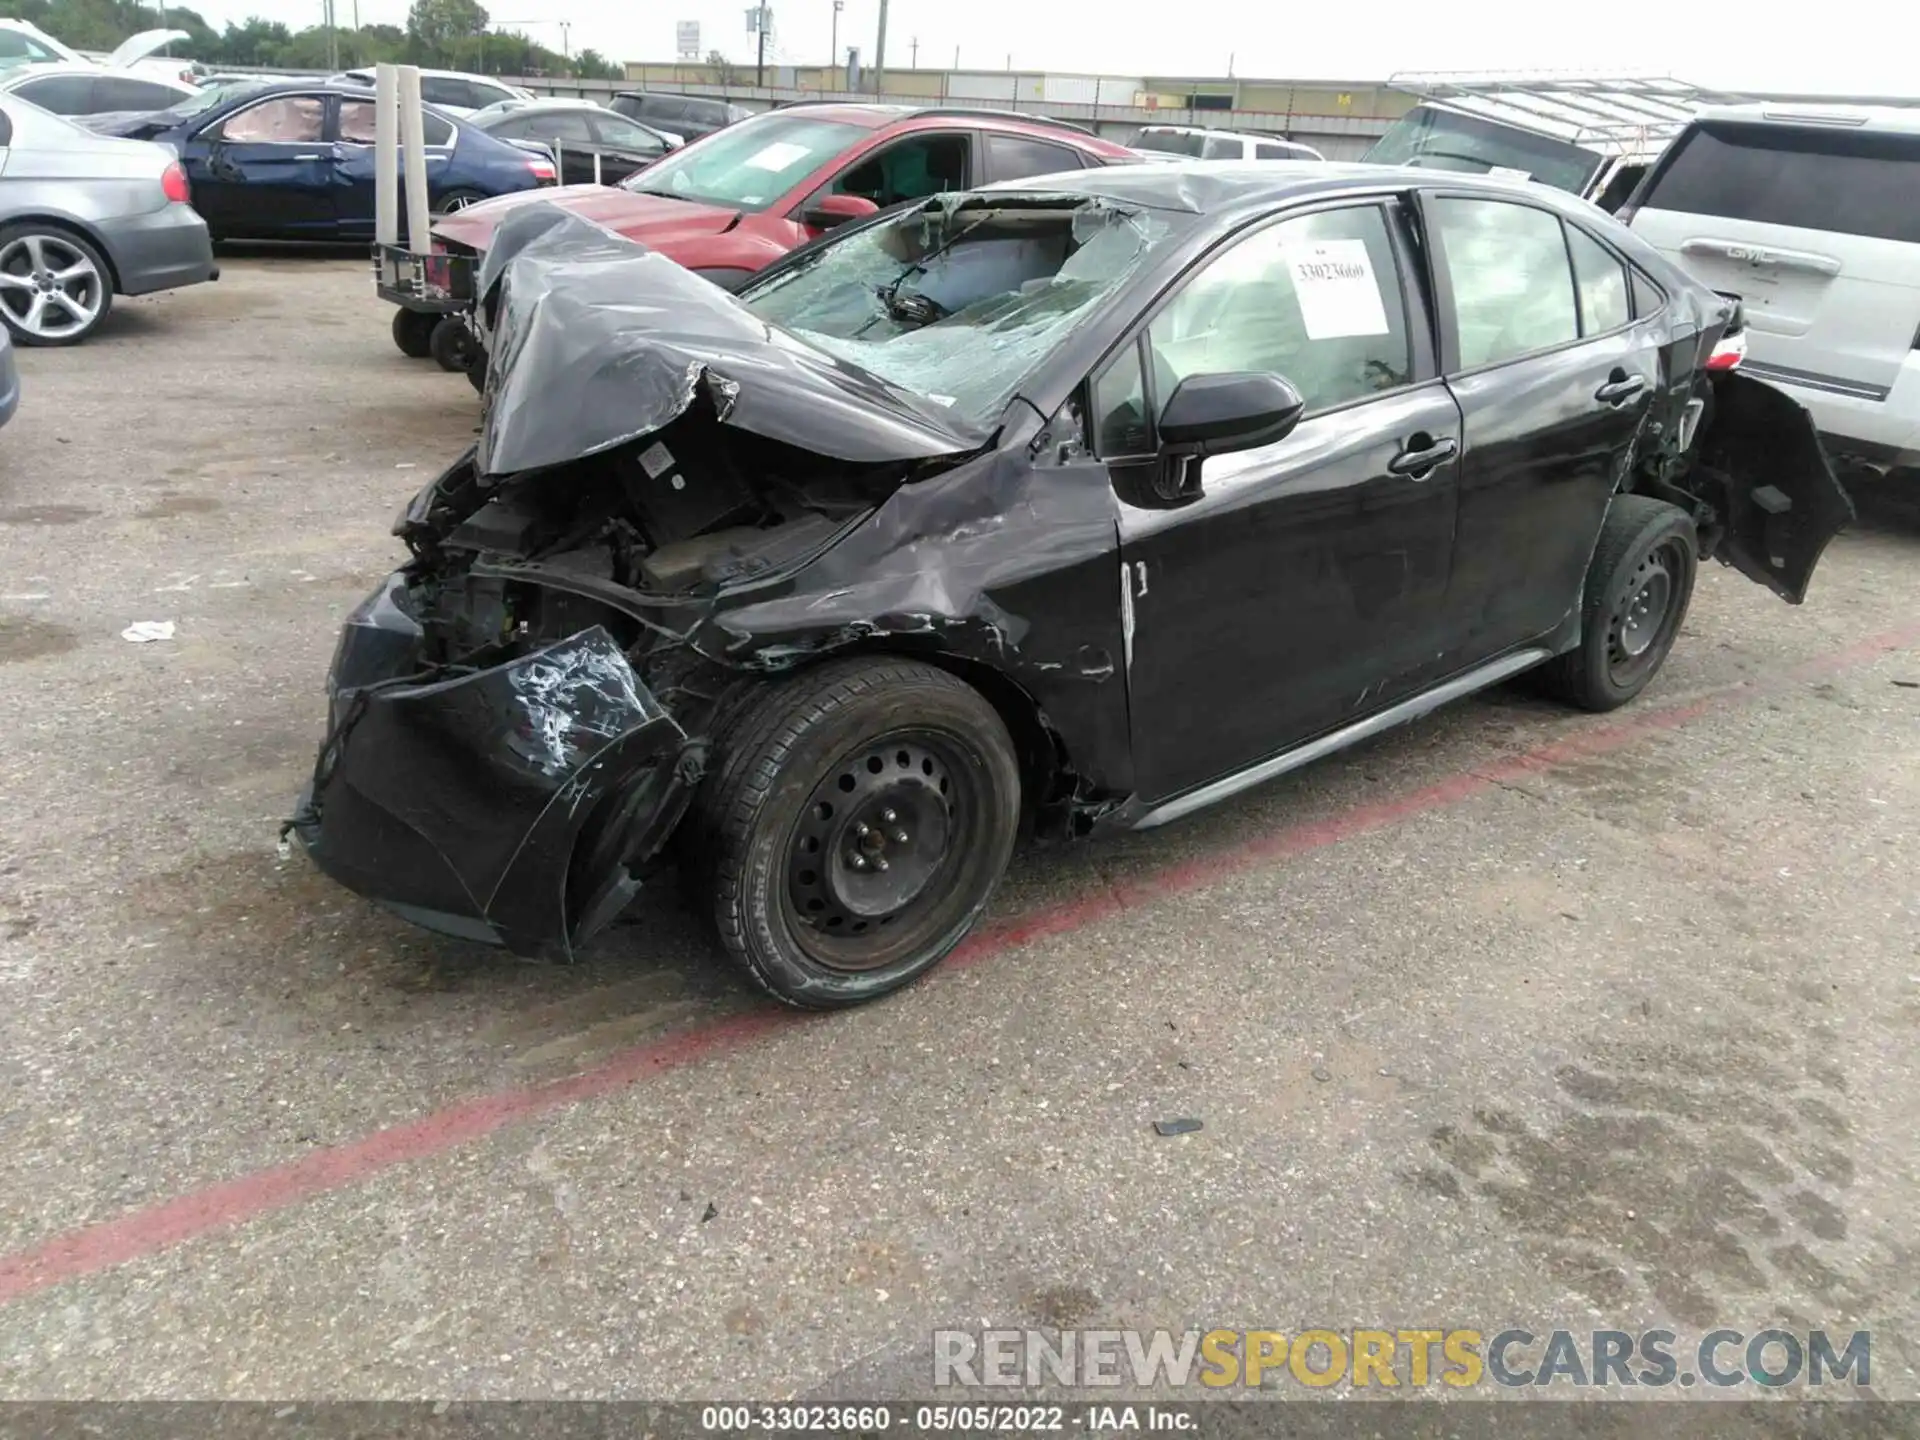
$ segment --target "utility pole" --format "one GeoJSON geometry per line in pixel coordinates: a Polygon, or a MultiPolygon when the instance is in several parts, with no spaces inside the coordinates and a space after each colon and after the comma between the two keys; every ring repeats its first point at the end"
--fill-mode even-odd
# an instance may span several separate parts
{"type": "Polygon", "coordinates": [[[884,90],[885,65],[885,53],[888,13],[888,0],[879,0],[878,32],[876,42],[873,72],[873,91],[877,98],[884,90]]]}
{"type": "Polygon", "coordinates": [[[757,23],[757,42],[756,87],[763,87],[768,23],[770,11],[768,4],[762,3],[758,6],[757,23]]]}
{"type": "Polygon", "coordinates": [[[830,67],[842,63],[837,40],[837,29],[840,16],[844,8],[844,0],[832,0],[831,36],[830,45],[830,67]]]}
{"type": "Polygon", "coordinates": [[[563,20],[558,22],[562,31],[563,41],[563,57],[570,63],[571,59],[570,40],[570,22],[563,20]]]}
{"type": "Polygon", "coordinates": [[[918,44],[917,35],[910,40],[910,69],[917,70],[917,56],[918,44]]]}

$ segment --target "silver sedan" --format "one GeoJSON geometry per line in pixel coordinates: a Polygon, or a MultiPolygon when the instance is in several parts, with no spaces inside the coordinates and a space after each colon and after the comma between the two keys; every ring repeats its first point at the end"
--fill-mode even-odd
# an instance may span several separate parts
{"type": "Polygon", "coordinates": [[[192,208],[186,175],[172,151],[158,144],[99,136],[13,96],[0,95],[0,316],[15,341],[24,345],[69,345],[83,340],[107,316],[115,295],[137,295],[212,280],[218,276],[206,224],[192,208]]]}

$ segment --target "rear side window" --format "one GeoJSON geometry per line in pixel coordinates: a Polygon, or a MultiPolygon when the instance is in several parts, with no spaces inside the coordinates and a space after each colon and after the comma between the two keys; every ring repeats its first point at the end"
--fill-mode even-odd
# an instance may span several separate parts
{"type": "Polygon", "coordinates": [[[1656,177],[1641,207],[1920,244],[1920,136],[1714,123],[1690,127],[1656,177]]]}
{"type": "Polygon", "coordinates": [[[1597,242],[1573,225],[1566,230],[1576,280],[1583,334],[1599,335],[1624,326],[1631,320],[1628,273],[1624,264],[1597,242]]]}
{"type": "Polygon", "coordinates": [[[664,120],[690,118],[688,103],[675,97],[643,96],[638,98],[638,114],[643,118],[655,117],[664,120]]]}
{"type": "Polygon", "coordinates": [[[126,77],[108,76],[95,81],[94,110],[105,112],[128,111],[154,111],[168,108],[184,97],[181,92],[157,83],[126,77]]]}
{"type": "Polygon", "coordinates": [[[1244,158],[1245,150],[1244,142],[1237,137],[1208,136],[1206,140],[1202,158],[1212,160],[1234,160],[1244,158]]]}
{"type": "Polygon", "coordinates": [[[1544,210],[1508,202],[1458,198],[1435,198],[1429,202],[1455,310],[1459,368],[1468,369],[1500,363],[1575,340],[1580,334],[1575,288],[1564,231],[1558,217],[1544,210]]]}
{"type": "Polygon", "coordinates": [[[1134,140],[1132,148],[1160,153],[1199,157],[1202,153],[1205,137],[1191,133],[1160,130],[1146,130],[1134,140]]]}
{"type": "Polygon", "coordinates": [[[1305,151],[1286,144],[1270,142],[1261,142],[1256,144],[1255,151],[1256,158],[1266,160],[1291,160],[1312,158],[1305,151]]]}
{"type": "MultiPolygon", "coordinates": [[[[429,77],[423,76],[421,80],[421,92],[423,103],[460,108],[477,108],[472,89],[466,81],[445,77],[429,77]]],[[[482,104],[491,103],[491,98],[477,103],[482,104]]]]}
{"type": "Polygon", "coordinates": [[[77,115],[91,113],[96,79],[81,75],[59,75],[30,80],[16,87],[13,93],[41,108],[60,115],[77,115]]]}
{"type": "Polygon", "coordinates": [[[991,133],[986,137],[991,177],[996,181],[1085,169],[1085,162],[1076,151],[1063,146],[1015,135],[991,133]]]}

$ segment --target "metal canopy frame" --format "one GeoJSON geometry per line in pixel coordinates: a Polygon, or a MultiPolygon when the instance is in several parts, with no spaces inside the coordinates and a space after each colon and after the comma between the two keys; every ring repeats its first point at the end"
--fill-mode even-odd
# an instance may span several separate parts
{"type": "Polygon", "coordinates": [[[1403,72],[1389,77],[1387,86],[1446,109],[1572,143],[1618,158],[1652,159],[1703,106],[1738,103],[1748,97],[1701,87],[1671,77],[1594,75],[1577,72],[1403,72]]]}

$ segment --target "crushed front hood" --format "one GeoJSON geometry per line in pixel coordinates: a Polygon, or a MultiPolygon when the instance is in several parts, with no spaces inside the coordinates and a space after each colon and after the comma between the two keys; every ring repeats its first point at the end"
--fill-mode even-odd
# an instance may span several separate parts
{"type": "Polygon", "coordinates": [[[552,205],[571,212],[606,229],[659,246],[662,237],[687,238],[720,234],[739,221],[738,213],[731,209],[664,197],[645,195],[606,185],[585,184],[514,192],[472,205],[435,221],[433,234],[483,252],[491,246],[494,234],[509,216],[531,204],[552,205]]]}
{"type": "Polygon", "coordinates": [[[495,477],[565,464],[657,432],[701,400],[719,423],[850,464],[896,464],[961,458],[987,441],[858,367],[825,354],[759,319],[731,296],[662,255],[554,205],[530,205],[506,218],[481,264],[476,289],[491,326],[487,409],[476,459],[480,475],[495,477]]]}

